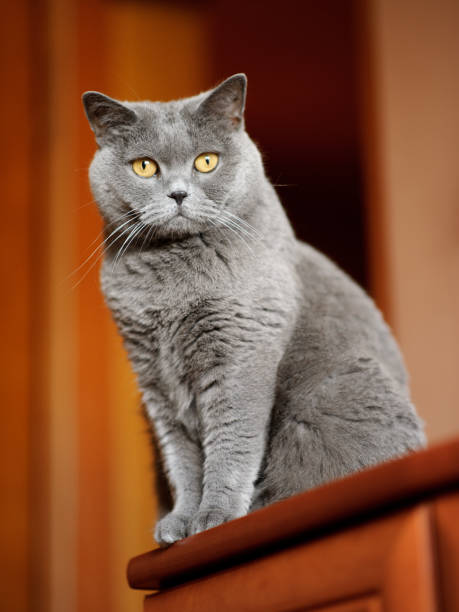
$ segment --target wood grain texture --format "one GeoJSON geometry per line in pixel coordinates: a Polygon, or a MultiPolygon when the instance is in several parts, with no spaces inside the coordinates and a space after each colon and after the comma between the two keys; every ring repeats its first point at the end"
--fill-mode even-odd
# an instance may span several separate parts
{"type": "MultiPolygon", "coordinates": [[[[112,446],[110,432],[112,413],[110,401],[109,341],[106,333],[105,320],[109,315],[103,303],[98,281],[98,266],[95,265],[73,291],[77,314],[78,336],[76,373],[78,377],[77,403],[78,437],[78,542],[77,611],[91,612],[102,609],[116,610],[116,601],[112,587],[112,515],[110,495],[112,446]]],[[[78,157],[75,167],[82,169],[74,175],[73,186],[77,194],[74,235],[76,255],[75,267],[85,259],[90,251],[89,246],[101,231],[101,222],[89,188],[87,170],[94,151],[94,141],[82,108],[81,95],[87,89],[105,89],[107,64],[107,15],[110,5],[100,1],[72,0],[76,21],[73,35],[76,55],[72,58],[78,68],[77,78],[72,81],[73,92],[73,113],[77,128],[74,138],[78,146],[78,157]]],[[[77,282],[81,274],[72,281],[77,282]]]]}
{"type": "Polygon", "coordinates": [[[31,330],[30,323],[32,307],[30,282],[32,262],[31,239],[32,228],[30,223],[32,186],[29,170],[33,161],[31,153],[32,143],[27,123],[24,119],[30,113],[30,59],[28,41],[31,24],[26,0],[20,0],[16,3],[3,5],[0,33],[1,62],[0,67],[1,80],[5,87],[0,102],[3,123],[0,156],[2,175],[0,190],[2,205],[2,218],[0,226],[0,274],[2,285],[0,332],[2,350],[0,360],[1,371],[2,423],[0,430],[0,484],[2,493],[0,529],[0,545],[2,550],[0,592],[1,607],[7,610],[26,610],[28,596],[29,521],[31,516],[29,505],[30,417],[32,364],[31,359],[31,330]]]}
{"type": "Polygon", "coordinates": [[[383,579],[382,596],[383,609],[392,612],[435,612],[439,611],[438,602],[438,592],[432,524],[432,503],[417,506],[403,526],[393,544],[390,555],[387,560],[383,579]]]}
{"type": "Polygon", "coordinates": [[[421,499],[428,499],[437,493],[459,485],[459,440],[451,442],[389,462],[288,499],[231,522],[176,543],[167,549],[150,551],[131,560],[128,567],[128,579],[132,588],[155,589],[185,581],[191,577],[201,576],[260,555],[279,546],[300,539],[315,538],[329,529],[336,529],[350,521],[360,521],[386,510],[412,504],[421,499]]]}
{"type": "Polygon", "coordinates": [[[76,62],[76,14],[74,2],[62,3],[57,0],[50,0],[45,15],[47,34],[46,46],[48,75],[46,96],[48,108],[45,118],[48,137],[45,153],[47,162],[47,189],[46,214],[48,219],[47,236],[48,247],[45,265],[46,274],[43,289],[47,297],[47,309],[38,325],[46,325],[48,333],[45,339],[48,345],[48,357],[45,363],[46,373],[43,393],[48,413],[48,435],[50,516],[48,574],[49,600],[47,610],[54,612],[61,610],[77,612],[78,524],[78,412],[77,393],[78,385],[76,356],[78,327],[76,296],[67,280],[75,264],[76,235],[75,230],[75,212],[78,205],[77,174],[72,171],[78,164],[78,149],[75,143],[77,132],[77,101],[78,91],[73,68],[76,62]]]}
{"type": "Polygon", "coordinates": [[[429,538],[430,524],[426,519],[429,510],[425,505],[414,510],[398,513],[388,518],[376,520],[364,525],[347,529],[333,535],[290,547],[257,560],[237,566],[179,587],[150,596],[145,602],[145,612],[164,612],[174,610],[186,612],[231,612],[235,610],[249,612],[279,612],[293,610],[314,609],[329,604],[332,610],[336,602],[345,601],[344,610],[366,612],[372,609],[367,601],[357,601],[363,593],[374,593],[373,601],[369,600],[373,608],[379,604],[382,609],[392,612],[436,612],[435,603],[432,597],[432,576],[429,572],[432,550],[424,545],[429,538]]]}
{"type": "MultiPolygon", "coordinates": [[[[31,380],[32,401],[30,408],[29,426],[32,432],[30,439],[30,475],[29,480],[30,538],[29,566],[30,570],[29,593],[29,607],[35,612],[51,612],[51,534],[58,524],[58,520],[53,520],[56,512],[51,512],[51,482],[50,459],[53,452],[51,430],[51,404],[62,406],[62,398],[51,392],[51,375],[50,361],[55,338],[61,334],[64,323],[62,316],[53,321],[51,315],[51,288],[55,280],[51,274],[57,269],[50,266],[50,256],[54,249],[51,233],[50,142],[49,117],[53,107],[50,103],[50,70],[48,54],[50,45],[46,3],[27,2],[30,21],[33,25],[29,31],[29,58],[31,69],[31,89],[33,103],[29,113],[27,123],[32,145],[33,172],[31,176],[33,183],[29,223],[31,230],[30,248],[32,253],[30,287],[33,305],[30,322],[32,341],[29,357],[33,364],[31,380]]],[[[54,372],[64,393],[71,393],[67,377],[63,376],[67,363],[61,358],[59,372],[54,372]]],[[[61,457],[61,475],[66,471],[66,461],[61,457]]],[[[72,547],[67,539],[67,558],[72,547]]],[[[64,481],[69,482],[69,474],[64,481]]]]}
{"type": "Polygon", "coordinates": [[[459,609],[459,492],[443,497],[436,502],[434,506],[435,527],[436,531],[439,581],[441,590],[441,596],[442,610],[445,612],[457,612],[459,609]]]}

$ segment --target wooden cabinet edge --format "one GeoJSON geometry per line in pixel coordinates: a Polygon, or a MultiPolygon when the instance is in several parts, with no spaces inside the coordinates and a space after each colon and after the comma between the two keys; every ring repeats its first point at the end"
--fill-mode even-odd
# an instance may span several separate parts
{"type": "Polygon", "coordinates": [[[190,612],[205,612],[218,608],[220,612],[229,612],[236,610],[272,612],[307,609],[313,610],[342,601],[358,600],[366,594],[373,593],[373,609],[377,609],[375,602],[381,600],[382,609],[392,612],[437,612],[436,589],[433,567],[434,562],[431,509],[430,504],[422,504],[412,509],[400,511],[364,524],[355,526],[313,541],[300,543],[262,558],[237,566],[146,598],[144,611],[157,612],[181,609],[190,612]]]}

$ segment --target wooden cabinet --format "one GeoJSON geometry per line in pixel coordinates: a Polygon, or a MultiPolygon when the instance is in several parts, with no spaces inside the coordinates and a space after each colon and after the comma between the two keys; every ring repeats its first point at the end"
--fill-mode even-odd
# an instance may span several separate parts
{"type": "Polygon", "coordinates": [[[131,587],[158,590],[145,598],[144,610],[150,612],[177,611],[186,612],[229,611],[298,612],[414,612],[459,611],[459,442],[453,442],[388,463],[305,493],[176,544],[167,549],[153,551],[132,559],[127,570],[131,587]]]}

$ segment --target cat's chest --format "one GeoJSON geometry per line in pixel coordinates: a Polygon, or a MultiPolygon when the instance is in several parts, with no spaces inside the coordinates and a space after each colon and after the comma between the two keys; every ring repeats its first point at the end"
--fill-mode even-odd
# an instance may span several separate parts
{"type": "Polygon", "coordinates": [[[202,305],[217,288],[215,284],[207,284],[191,270],[147,265],[143,262],[132,260],[117,268],[106,260],[102,273],[102,286],[105,297],[117,324],[142,391],[153,389],[166,400],[167,410],[172,412],[175,418],[183,424],[191,436],[198,436],[199,426],[191,372],[193,368],[184,351],[184,346],[193,333],[193,327],[201,315],[202,305]]]}
{"type": "Polygon", "coordinates": [[[210,301],[215,302],[215,295],[227,291],[225,275],[217,273],[210,263],[205,268],[199,260],[193,265],[183,257],[163,260],[157,257],[141,259],[133,257],[114,264],[108,258],[104,262],[101,279],[103,292],[122,336],[141,386],[157,384],[173,403],[183,405],[186,401],[185,396],[190,390],[189,377],[190,365],[187,361],[183,348],[184,343],[193,332],[194,323],[201,316],[202,305],[210,301]]]}
{"type": "Polygon", "coordinates": [[[236,274],[221,257],[206,260],[195,253],[193,262],[181,252],[175,257],[125,258],[115,266],[109,260],[105,261],[102,273],[102,286],[106,300],[118,325],[141,386],[156,384],[175,404],[186,404],[185,396],[193,393],[193,387],[201,376],[216,364],[227,364],[236,358],[249,361],[256,346],[273,346],[285,336],[289,317],[286,311],[285,294],[272,282],[261,283],[262,274],[251,274],[250,266],[241,267],[236,274]]]}
{"type": "Polygon", "coordinates": [[[144,363],[161,375],[162,379],[171,378],[180,368],[180,360],[178,347],[176,341],[177,324],[187,315],[198,295],[198,289],[193,287],[197,282],[190,278],[188,284],[176,278],[178,274],[156,267],[148,266],[135,260],[125,262],[116,269],[110,267],[107,262],[102,275],[102,286],[105,297],[125,342],[136,370],[141,369],[137,362],[143,359],[144,363]]]}
{"type": "Polygon", "coordinates": [[[144,253],[127,253],[119,260],[106,256],[103,263],[101,280],[104,294],[111,309],[120,315],[140,317],[146,320],[151,316],[151,322],[163,313],[174,313],[201,298],[209,295],[234,289],[234,275],[228,260],[211,248],[198,248],[193,244],[187,247],[172,246],[168,249],[159,249],[144,253]]]}

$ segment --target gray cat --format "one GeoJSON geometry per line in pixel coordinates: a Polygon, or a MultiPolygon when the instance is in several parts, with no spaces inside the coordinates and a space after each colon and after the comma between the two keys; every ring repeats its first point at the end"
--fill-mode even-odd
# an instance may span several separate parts
{"type": "Polygon", "coordinates": [[[260,507],[420,447],[425,443],[422,425],[410,400],[405,370],[395,342],[375,305],[351,279],[320,253],[296,239],[274,189],[265,175],[260,153],[244,129],[246,77],[239,73],[209,92],[174,102],[119,102],[95,92],[84,93],[85,110],[99,146],[90,168],[90,183],[104,220],[106,240],[102,276],[102,289],[128,351],[156,437],[174,506],[156,525],[155,536],[160,543],[170,543],[241,516],[260,507]]]}

